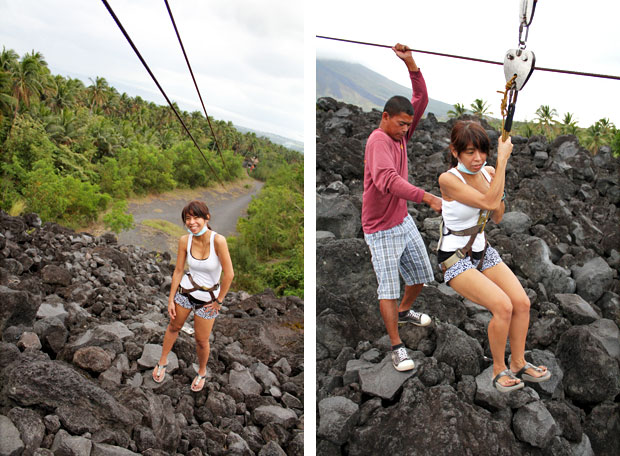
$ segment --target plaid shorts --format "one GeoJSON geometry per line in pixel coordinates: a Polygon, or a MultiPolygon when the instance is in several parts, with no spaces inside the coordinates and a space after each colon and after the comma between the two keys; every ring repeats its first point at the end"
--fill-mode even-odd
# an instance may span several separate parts
{"type": "MultiPolygon", "coordinates": [[[[177,292],[174,298],[174,302],[180,306],[189,309],[194,309],[193,304],[189,301],[188,297],[181,294],[177,292]]],[[[215,310],[209,311],[203,307],[199,309],[194,311],[194,315],[205,319],[212,319],[216,318],[219,314],[215,310]]]]}
{"type": "MultiPolygon", "coordinates": [[[[445,271],[444,276],[444,282],[447,284],[455,277],[469,269],[477,268],[480,260],[471,259],[470,255],[460,260],[445,271]]],[[[502,262],[502,260],[499,254],[494,248],[489,245],[484,256],[481,272],[502,262]]]]}
{"type": "Polygon", "coordinates": [[[434,278],[432,269],[425,245],[411,216],[408,213],[402,223],[392,228],[364,235],[365,240],[370,249],[373,267],[377,277],[378,285],[378,299],[398,299],[400,295],[399,271],[407,285],[411,285],[431,282],[434,278]]]}

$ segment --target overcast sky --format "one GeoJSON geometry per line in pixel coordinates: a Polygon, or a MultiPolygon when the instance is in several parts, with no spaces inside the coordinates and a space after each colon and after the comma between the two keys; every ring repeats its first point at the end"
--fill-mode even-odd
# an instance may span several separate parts
{"type": "MultiPolygon", "coordinates": [[[[168,0],[209,114],[217,119],[231,120],[235,124],[303,141],[303,40],[304,11],[301,2],[282,0],[243,1],[168,0]]],[[[89,78],[102,77],[120,91],[165,105],[165,100],[138,59],[101,1],[69,0],[0,0],[0,46],[15,50],[20,56],[34,49],[43,54],[53,73],[79,78],[89,85],[89,78]]],[[[169,97],[187,111],[202,110],[163,0],[108,0],[111,6],[169,97]]]]}
{"type": "MultiPolygon", "coordinates": [[[[315,34],[388,45],[401,42],[415,49],[461,55],[502,62],[506,51],[518,46],[519,0],[483,0],[383,1],[358,0],[354,2],[326,0],[315,0],[315,9],[323,13],[315,15],[315,34]]],[[[540,0],[537,4],[526,47],[535,53],[537,66],[620,76],[620,3],[616,0],[592,0],[586,3],[574,0],[540,0]]],[[[620,127],[620,81],[535,71],[519,95],[514,118],[532,120],[538,107],[544,104],[556,109],[561,117],[567,112],[574,113],[580,127],[587,127],[605,116],[620,127]]],[[[468,107],[477,98],[485,99],[496,117],[500,117],[501,95],[495,92],[503,89],[506,83],[502,66],[470,62],[425,54],[413,54],[425,77],[430,97],[450,104],[461,103],[468,107]]],[[[387,49],[315,39],[317,58],[336,58],[361,64],[405,86],[410,85],[404,65],[387,49]]]]}

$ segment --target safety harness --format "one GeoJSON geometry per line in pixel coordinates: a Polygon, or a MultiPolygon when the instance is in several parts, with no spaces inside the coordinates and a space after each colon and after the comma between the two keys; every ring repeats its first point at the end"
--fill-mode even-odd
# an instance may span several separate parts
{"type": "Polygon", "coordinates": [[[201,308],[210,303],[217,301],[214,291],[218,290],[220,285],[221,284],[217,283],[213,286],[209,288],[196,283],[189,272],[187,272],[186,275],[189,279],[194,288],[188,289],[184,288],[179,284],[178,291],[179,293],[187,297],[193,306],[196,310],[201,308]],[[211,301],[202,301],[195,298],[189,294],[194,291],[204,291],[209,293],[211,297],[211,301]]]}
{"type": "MultiPolygon", "coordinates": [[[[455,251],[453,255],[452,255],[444,261],[440,263],[443,272],[444,272],[455,264],[460,260],[465,258],[471,255],[471,249],[477,235],[484,232],[487,222],[491,215],[492,211],[481,211],[476,225],[464,230],[451,230],[444,226],[443,217],[440,224],[440,238],[438,244],[437,251],[439,251],[441,247],[444,235],[444,228],[448,231],[445,235],[470,236],[469,240],[465,246],[455,251]]],[[[479,262],[477,268],[480,271],[488,245],[485,232],[485,245],[479,262]]]]}

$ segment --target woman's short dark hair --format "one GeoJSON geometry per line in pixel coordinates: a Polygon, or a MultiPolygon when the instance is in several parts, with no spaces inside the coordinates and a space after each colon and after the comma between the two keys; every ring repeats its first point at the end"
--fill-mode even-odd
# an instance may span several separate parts
{"type": "Polygon", "coordinates": [[[413,107],[410,100],[402,96],[393,96],[385,104],[383,112],[386,112],[390,117],[398,114],[403,113],[413,116],[414,112],[413,107]]]}
{"type": "MultiPolygon", "coordinates": [[[[184,224],[188,215],[202,218],[206,220],[210,215],[209,209],[204,202],[195,200],[190,202],[183,208],[182,213],[182,220],[184,224]]],[[[211,231],[211,227],[207,220],[207,226],[211,231]]]]}
{"type": "MultiPolygon", "coordinates": [[[[456,151],[458,155],[465,150],[470,145],[479,150],[479,151],[488,155],[490,151],[490,140],[488,135],[480,123],[470,120],[466,121],[457,121],[454,126],[451,133],[451,145],[456,151]]],[[[452,167],[457,166],[458,160],[450,153],[452,167]]]]}

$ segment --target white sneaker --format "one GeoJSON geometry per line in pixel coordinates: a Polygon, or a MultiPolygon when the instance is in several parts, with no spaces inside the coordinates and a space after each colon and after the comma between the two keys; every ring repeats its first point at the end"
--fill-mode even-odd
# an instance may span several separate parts
{"type": "Polygon", "coordinates": [[[399,371],[406,371],[414,369],[414,363],[409,356],[405,347],[404,346],[392,351],[392,358],[393,364],[395,369],[399,371]]]}
{"type": "Polygon", "coordinates": [[[431,318],[426,314],[412,310],[410,309],[406,315],[398,318],[398,324],[412,323],[418,326],[428,326],[431,322],[431,318]]]}

